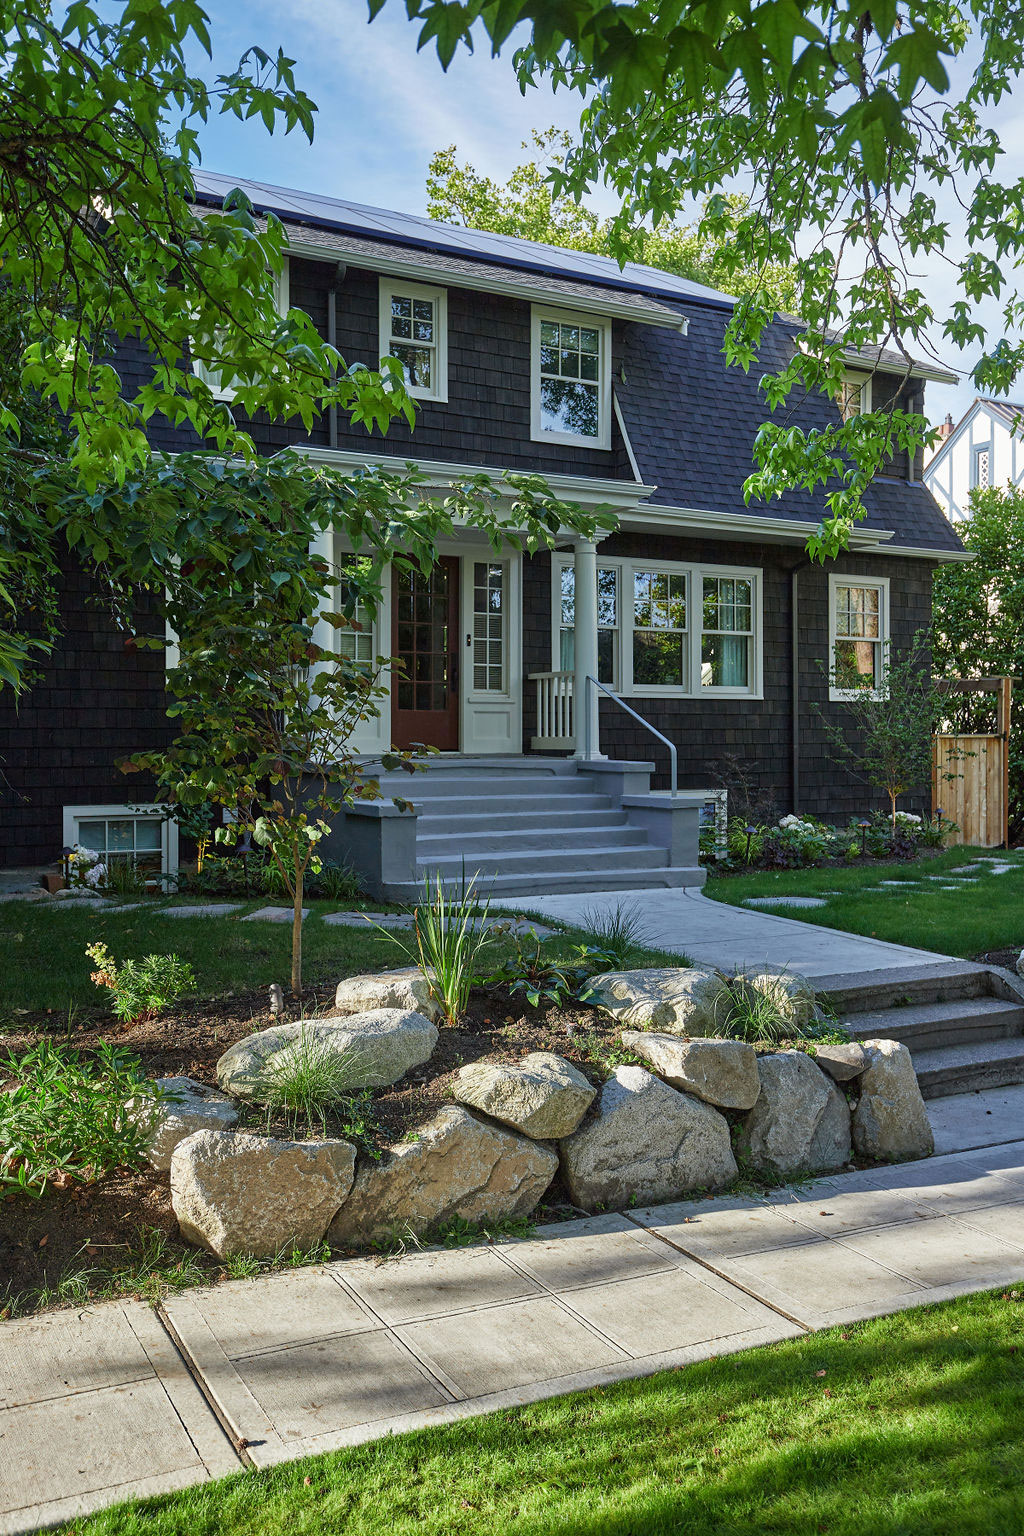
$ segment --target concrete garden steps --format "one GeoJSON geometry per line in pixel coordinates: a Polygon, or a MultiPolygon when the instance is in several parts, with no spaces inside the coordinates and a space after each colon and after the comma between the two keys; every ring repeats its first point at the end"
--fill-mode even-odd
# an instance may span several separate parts
{"type": "Polygon", "coordinates": [[[482,892],[497,898],[703,885],[703,871],[697,867],[673,866],[668,849],[654,844],[635,812],[608,794],[609,776],[568,759],[432,759],[421,773],[381,775],[381,793],[405,798],[417,806],[416,835],[417,879],[406,892],[390,886],[392,897],[418,895],[424,877],[439,874],[454,887],[475,874],[482,892]]]}
{"type": "Polygon", "coordinates": [[[1024,1082],[1024,990],[1009,973],[981,965],[955,961],[875,972],[871,977],[839,975],[816,978],[816,988],[834,1009],[854,1039],[891,1038],[908,1045],[924,1098],[936,1098],[977,1089],[1024,1082]]]}

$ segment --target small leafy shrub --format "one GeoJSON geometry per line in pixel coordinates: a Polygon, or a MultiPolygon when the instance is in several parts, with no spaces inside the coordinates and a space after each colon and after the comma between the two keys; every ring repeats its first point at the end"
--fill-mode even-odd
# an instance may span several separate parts
{"type": "MultiPolygon", "coordinates": [[[[335,1111],[354,1090],[357,1055],[354,1051],[338,1051],[312,1029],[303,1028],[293,1046],[270,1059],[260,1075],[254,1096],[266,1106],[268,1124],[276,1111],[287,1118],[290,1134],[296,1137],[303,1128],[317,1129],[325,1134],[327,1114],[335,1111]]],[[[365,1056],[360,1055],[360,1065],[365,1065],[365,1056]]]]}
{"type": "Polygon", "coordinates": [[[148,889],[146,875],[131,858],[114,859],[107,867],[103,884],[106,890],[121,897],[140,897],[145,895],[148,889]]]}
{"type": "Polygon", "coordinates": [[[104,1041],[93,1056],[85,1057],[57,1042],[42,1040],[20,1058],[10,1053],[0,1064],[0,1073],[13,1081],[0,1096],[0,1185],[8,1185],[34,1196],[41,1196],[49,1185],[94,1181],[118,1167],[142,1163],[149,1138],[147,1118],[129,1112],[129,1103],[148,1097],[158,1100],[161,1093],[140,1072],[138,1060],[104,1041]]]}
{"type": "Polygon", "coordinates": [[[99,968],[90,975],[94,984],[111,989],[113,1013],[125,1024],[134,1024],[151,1019],[156,1013],[172,1004],[186,992],[195,989],[196,983],[191,965],[177,955],[149,955],[141,960],[126,960],[118,966],[104,943],[98,942],[86,947],[86,954],[99,968]]]}
{"type": "Polygon", "coordinates": [[[414,910],[415,948],[400,934],[377,925],[378,931],[398,946],[421,971],[447,1022],[455,1025],[466,1013],[472,987],[481,975],[481,956],[494,935],[490,914],[490,902],[477,893],[475,878],[466,883],[463,879],[461,891],[453,893],[447,889],[441,874],[437,873],[432,883],[429,876],[425,879],[423,897],[414,910]]]}
{"type": "Polygon", "coordinates": [[[305,884],[305,890],[311,898],[335,902],[353,902],[360,899],[364,892],[364,882],[361,874],[348,863],[326,860],[321,861],[319,872],[311,873],[305,884]]]}
{"type": "Polygon", "coordinates": [[[763,854],[764,828],[733,817],[728,823],[727,842],[729,862],[739,865],[754,865],[760,862],[763,854]]]}
{"type": "Polygon", "coordinates": [[[593,994],[592,978],[597,974],[619,968],[619,953],[611,949],[594,947],[586,944],[573,946],[567,959],[552,957],[544,953],[544,941],[512,931],[515,953],[485,979],[486,985],[507,987],[511,995],[522,995],[531,1006],[536,1008],[546,1004],[558,1007],[570,1002],[587,1002],[593,994]]]}

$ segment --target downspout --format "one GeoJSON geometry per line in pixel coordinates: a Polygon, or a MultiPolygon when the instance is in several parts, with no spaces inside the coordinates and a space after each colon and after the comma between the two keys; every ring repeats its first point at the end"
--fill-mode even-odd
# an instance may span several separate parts
{"type": "Polygon", "coordinates": [[[804,557],[789,569],[790,585],[791,651],[791,809],[794,814],[799,814],[800,789],[800,707],[799,684],[799,572],[811,563],[809,557],[804,557]]]}
{"type": "MultiPolygon", "coordinates": [[[[347,265],[343,262],[338,262],[327,291],[327,342],[331,347],[336,348],[337,342],[337,330],[336,301],[337,291],[344,281],[347,274],[347,265]]],[[[328,441],[330,449],[338,449],[338,429],[337,406],[333,402],[328,409],[328,441]]]]}

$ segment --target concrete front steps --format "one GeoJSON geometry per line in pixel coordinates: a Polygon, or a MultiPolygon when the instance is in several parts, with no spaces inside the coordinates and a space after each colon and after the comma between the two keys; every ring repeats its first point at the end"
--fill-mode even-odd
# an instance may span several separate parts
{"type": "Polygon", "coordinates": [[[956,961],[874,972],[867,976],[836,976],[815,978],[817,993],[834,1008],[853,1039],[890,1038],[901,1041],[909,1048],[924,1098],[937,1098],[978,1089],[1024,1082],[1024,991],[1008,973],[986,966],[956,961]]]}
{"type": "Polygon", "coordinates": [[[704,885],[704,871],[697,865],[672,865],[668,849],[652,843],[646,830],[606,790],[611,776],[586,770],[571,759],[512,759],[433,758],[422,773],[382,775],[381,794],[402,796],[417,806],[416,841],[417,880],[408,882],[408,890],[389,886],[392,899],[415,898],[422,890],[423,878],[439,874],[453,887],[476,875],[481,893],[495,898],[704,885]]]}

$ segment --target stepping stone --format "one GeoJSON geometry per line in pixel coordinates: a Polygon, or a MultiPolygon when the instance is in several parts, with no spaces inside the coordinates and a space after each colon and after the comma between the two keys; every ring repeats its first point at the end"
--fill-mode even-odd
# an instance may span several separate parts
{"type": "Polygon", "coordinates": [[[203,918],[224,916],[241,910],[243,903],[208,903],[200,905],[180,905],[161,909],[161,915],[178,918],[203,918]]]}
{"type": "Polygon", "coordinates": [[[337,912],[324,915],[323,922],[329,926],[366,927],[377,925],[390,929],[411,929],[414,925],[414,917],[410,914],[381,913],[373,912],[337,912]]]}
{"type": "Polygon", "coordinates": [[[54,910],[66,910],[64,911],[87,909],[112,908],[115,904],[107,898],[96,896],[85,896],[73,898],[55,905],[54,910]]]}
{"type": "Polygon", "coordinates": [[[884,886],[910,889],[917,888],[920,882],[916,880],[884,880],[879,883],[884,886]]]}
{"type": "MultiPolygon", "coordinates": [[[[294,913],[292,907],[279,907],[269,906],[246,915],[241,921],[263,921],[281,924],[292,922],[294,913]]],[[[310,909],[303,907],[302,913],[303,922],[309,914],[310,909]]]]}
{"type": "Polygon", "coordinates": [[[770,896],[744,898],[743,905],[770,908],[784,906],[789,907],[810,908],[826,906],[827,902],[823,898],[807,896],[770,896]]]}

